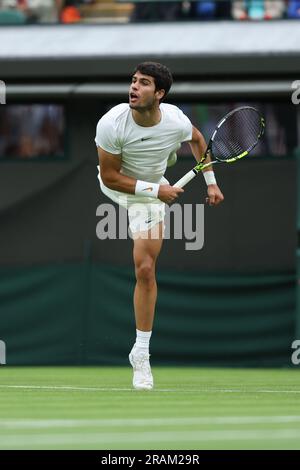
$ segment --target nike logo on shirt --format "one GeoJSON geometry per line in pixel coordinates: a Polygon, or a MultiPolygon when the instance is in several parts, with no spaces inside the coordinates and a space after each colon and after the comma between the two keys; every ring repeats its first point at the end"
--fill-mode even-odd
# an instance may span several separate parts
{"type": "Polygon", "coordinates": [[[146,138],[141,138],[141,141],[143,141],[151,139],[151,137],[144,137],[146,138]]]}

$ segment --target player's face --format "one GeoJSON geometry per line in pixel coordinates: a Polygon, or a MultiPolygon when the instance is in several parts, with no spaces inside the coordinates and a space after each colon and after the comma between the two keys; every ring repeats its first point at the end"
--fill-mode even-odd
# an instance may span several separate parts
{"type": "Polygon", "coordinates": [[[137,71],[133,76],[131,84],[129,91],[129,104],[130,108],[138,110],[151,110],[163,95],[163,91],[155,91],[155,82],[153,76],[145,75],[137,71]]]}

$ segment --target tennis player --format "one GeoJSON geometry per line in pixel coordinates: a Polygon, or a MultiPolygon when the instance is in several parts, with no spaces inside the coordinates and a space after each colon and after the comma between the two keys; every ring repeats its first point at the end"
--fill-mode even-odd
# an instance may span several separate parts
{"type": "MultiPolygon", "coordinates": [[[[182,142],[187,141],[195,158],[199,161],[206,150],[206,144],[201,132],[192,125],[188,117],[176,106],[163,103],[172,85],[172,76],[168,68],[162,64],[151,62],[143,62],[136,67],[129,90],[129,103],[119,104],[106,113],[98,122],[95,141],[98,149],[99,163],[99,179],[102,192],[112,200],[128,210],[129,225],[133,240],[133,256],[135,268],[136,284],[133,298],[136,326],[136,341],[129,355],[129,360],[133,368],[133,388],[140,390],[150,390],[154,387],[149,358],[149,344],[152,332],[157,292],[155,269],[156,261],[162,247],[163,237],[165,205],[176,201],[184,189],[170,186],[164,175],[166,168],[176,162],[176,153],[182,142]]],[[[213,206],[218,205],[224,198],[217,184],[213,171],[209,168],[203,173],[208,189],[207,203],[213,206]]]]}

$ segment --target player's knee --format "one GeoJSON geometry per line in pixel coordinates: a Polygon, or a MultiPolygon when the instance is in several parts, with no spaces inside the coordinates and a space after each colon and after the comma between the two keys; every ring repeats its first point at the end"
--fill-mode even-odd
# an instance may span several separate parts
{"type": "Polygon", "coordinates": [[[137,280],[148,284],[152,284],[155,280],[155,264],[151,257],[141,262],[136,264],[136,276],[137,280]]]}

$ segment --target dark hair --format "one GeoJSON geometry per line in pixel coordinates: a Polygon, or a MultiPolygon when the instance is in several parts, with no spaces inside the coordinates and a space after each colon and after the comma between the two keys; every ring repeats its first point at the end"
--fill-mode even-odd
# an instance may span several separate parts
{"type": "Polygon", "coordinates": [[[154,78],[155,86],[156,91],[164,89],[165,94],[160,101],[164,100],[168,93],[170,89],[173,82],[172,74],[168,68],[164,65],[159,63],[153,62],[144,62],[137,65],[133,73],[133,75],[138,71],[143,74],[151,76],[154,78]]]}

